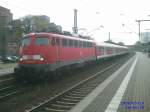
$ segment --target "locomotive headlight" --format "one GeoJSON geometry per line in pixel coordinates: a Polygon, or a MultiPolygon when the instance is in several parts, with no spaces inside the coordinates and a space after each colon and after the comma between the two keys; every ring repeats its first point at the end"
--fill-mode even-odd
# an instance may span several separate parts
{"type": "Polygon", "coordinates": [[[20,62],[21,61],[24,59],[20,58],[20,62]]]}
{"type": "Polygon", "coordinates": [[[41,57],[40,60],[41,61],[43,61],[45,59],[41,57]]]}

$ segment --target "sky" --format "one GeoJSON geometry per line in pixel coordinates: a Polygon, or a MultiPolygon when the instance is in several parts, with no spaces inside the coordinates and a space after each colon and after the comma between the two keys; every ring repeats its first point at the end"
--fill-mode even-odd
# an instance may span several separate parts
{"type": "MultiPolygon", "coordinates": [[[[110,31],[110,39],[115,42],[122,42],[126,44],[127,45],[131,45],[135,43],[135,42],[139,40],[138,33],[138,24],[136,20],[146,19],[150,19],[150,1],[146,0],[0,0],[0,6],[6,7],[6,8],[10,9],[13,14],[13,19],[17,19],[26,15],[46,15],[50,17],[50,21],[62,26],[63,30],[72,32],[73,23],[73,9],[77,9],[78,11],[78,23],[79,33],[81,34],[90,35],[97,41],[104,41],[108,40],[109,34],[110,31]],[[99,27],[102,26],[104,27],[99,27]]],[[[146,29],[150,29],[150,22],[142,22],[141,25],[141,31],[144,32],[148,30],[146,29]]]]}

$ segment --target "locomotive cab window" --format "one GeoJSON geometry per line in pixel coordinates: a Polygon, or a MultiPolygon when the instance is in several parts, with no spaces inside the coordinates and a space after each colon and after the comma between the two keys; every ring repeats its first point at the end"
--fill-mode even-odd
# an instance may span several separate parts
{"type": "Polygon", "coordinates": [[[23,37],[22,44],[20,45],[24,46],[28,46],[30,43],[30,38],[29,37],[25,37],[24,39],[23,37]]]}
{"type": "Polygon", "coordinates": [[[35,40],[35,44],[38,45],[48,45],[49,43],[49,39],[45,37],[37,37],[35,40]]]}

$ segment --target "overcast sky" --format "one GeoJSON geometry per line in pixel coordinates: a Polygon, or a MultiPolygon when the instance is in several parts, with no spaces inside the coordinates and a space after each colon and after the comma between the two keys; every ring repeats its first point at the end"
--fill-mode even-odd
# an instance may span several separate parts
{"type": "MultiPolygon", "coordinates": [[[[138,42],[138,25],[135,21],[135,20],[142,19],[150,19],[150,7],[150,1],[148,0],[0,0],[0,5],[4,7],[9,8],[13,14],[13,19],[16,19],[29,14],[34,15],[46,15],[50,17],[50,21],[62,26],[64,31],[65,30],[72,31],[73,23],[73,9],[77,9],[78,11],[78,28],[81,29],[87,29],[78,31],[81,33],[84,33],[91,32],[87,35],[92,35],[96,40],[97,41],[103,41],[108,40],[108,32],[110,32],[110,36],[113,41],[117,42],[121,41],[128,45],[130,44],[134,44],[137,40],[138,42]],[[93,30],[96,29],[101,25],[105,27],[97,30],[93,30]]],[[[141,31],[147,31],[144,29],[150,29],[150,22],[142,22],[141,25],[141,31]]]]}

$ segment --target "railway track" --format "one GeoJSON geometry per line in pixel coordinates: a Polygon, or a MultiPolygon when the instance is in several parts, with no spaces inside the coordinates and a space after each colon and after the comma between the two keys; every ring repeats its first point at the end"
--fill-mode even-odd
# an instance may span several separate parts
{"type": "Polygon", "coordinates": [[[11,96],[19,92],[18,88],[15,84],[15,79],[12,74],[6,74],[8,75],[4,75],[0,77],[0,100],[7,98],[10,96],[11,96]]]}
{"type": "Polygon", "coordinates": [[[14,85],[11,85],[0,89],[0,101],[7,98],[20,92],[21,92],[20,88],[19,90],[18,87],[14,85]]]}
{"type": "Polygon", "coordinates": [[[68,111],[73,107],[79,102],[94,89],[101,83],[102,83],[103,80],[105,80],[107,76],[102,74],[105,72],[106,72],[116,66],[117,66],[118,63],[115,63],[113,64],[99,72],[95,73],[97,74],[90,75],[92,76],[82,81],[65,91],[49,99],[42,103],[41,103],[37,106],[35,106],[30,109],[25,111],[26,112],[66,112],[68,111]]]}
{"type": "Polygon", "coordinates": [[[0,77],[0,101],[4,101],[3,100],[8,98],[12,96],[19,95],[17,94],[25,92],[31,89],[33,87],[30,85],[23,85],[17,84],[14,76],[12,75],[14,74],[7,74],[9,75],[4,75],[0,77]]]}

